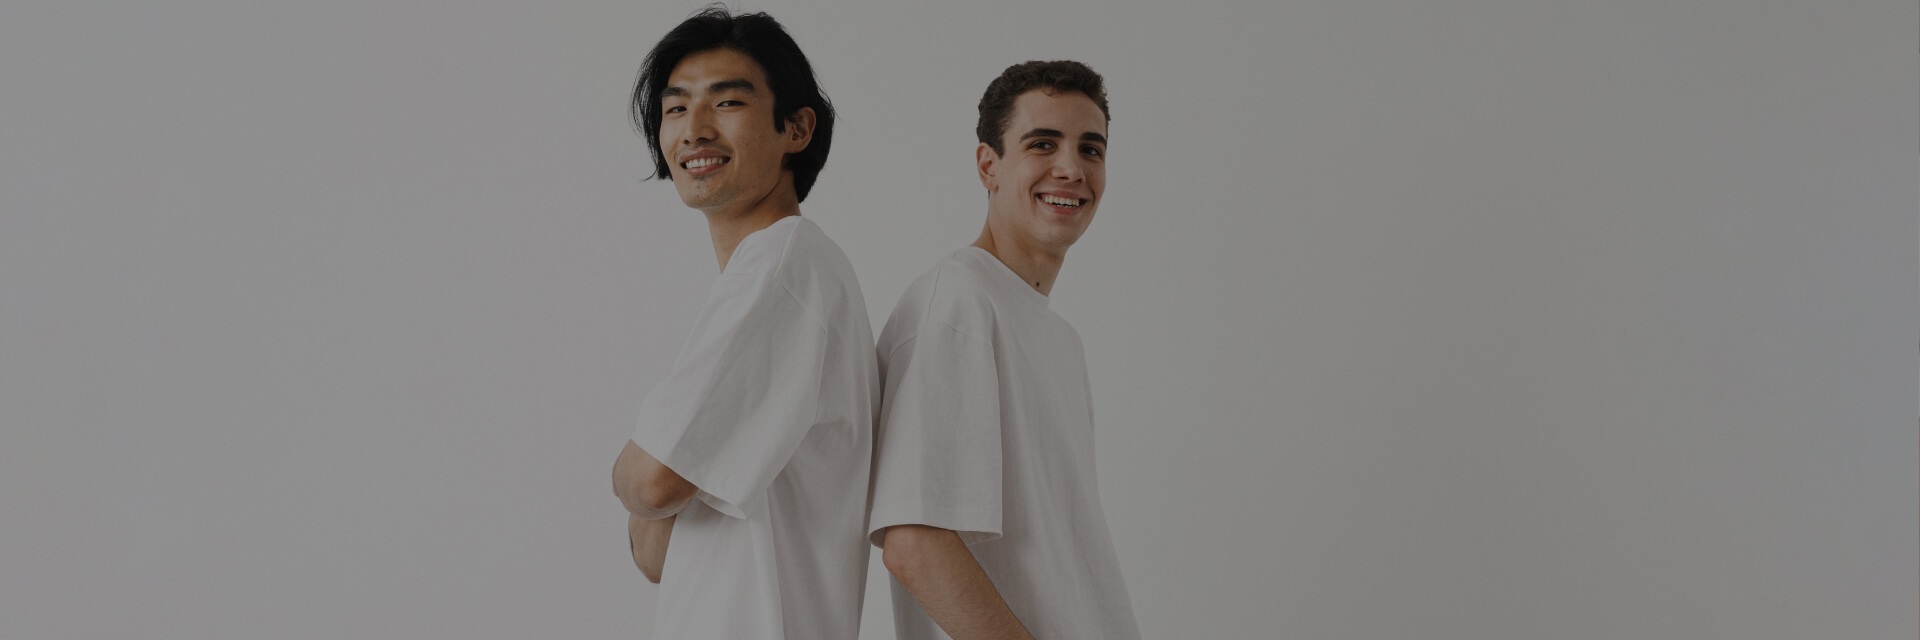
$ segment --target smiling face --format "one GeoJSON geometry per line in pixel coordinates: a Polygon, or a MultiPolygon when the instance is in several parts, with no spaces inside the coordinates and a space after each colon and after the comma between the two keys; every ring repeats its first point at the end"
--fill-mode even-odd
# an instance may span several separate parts
{"type": "Polygon", "coordinates": [[[687,205],[711,214],[744,213],[765,205],[796,202],[791,172],[783,169],[785,155],[803,150],[810,138],[812,110],[803,108],[779,131],[774,128],[774,99],[762,69],[751,57],[731,49],[715,49],[689,54],[673,69],[661,94],[660,142],[677,192],[687,205]]]}
{"type": "Polygon", "coordinates": [[[981,180],[990,193],[988,225],[998,242],[1010,242],[1024,250],[1062,254],[1088,229],[1103,192],[1107,143],[1106,116],[1092,100],[1080,92],[1053,92],[1037,89],[1018,95],[1002,139],[1003,155],[982,142],[975,151],[981,180]]]}

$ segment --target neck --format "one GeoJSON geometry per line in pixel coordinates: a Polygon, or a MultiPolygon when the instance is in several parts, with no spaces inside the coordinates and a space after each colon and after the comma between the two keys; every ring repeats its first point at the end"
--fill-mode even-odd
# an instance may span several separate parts
{"type": "Polygon", "coordinates": [[[747,236],[789,216],[800,215],[797,198],[791,186],[790,177],[781,183],[784,188],[777,188],[767,196],[742,208],[718,208],[704,211],[708,220],[710,233],[720,269],[724,271],[735,249],[747,236]]]}
{"type": "Polygon", "coordinates": [[[990,222],[972,246],[978,247],[990,253],[1028,284],[1044,295],[1050,295],[1051,289],[1064,262],[1065,249],[1054,250],[1046,247],[1022,244],[1012,239],[1009,234],[996,234],[990,222]]]}

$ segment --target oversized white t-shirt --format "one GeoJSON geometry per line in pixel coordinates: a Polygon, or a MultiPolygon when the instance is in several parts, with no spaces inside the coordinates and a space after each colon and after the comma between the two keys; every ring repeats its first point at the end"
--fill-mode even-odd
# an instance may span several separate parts
{"type": "Polygon", "coordinates": [[[846,255],[810,220],[792,215],[748,236],[735,249],[668,376],[644,398],[633,442],[702,490],[678,515],[662,570],[653,637],[676,640],[857,638],[869,555],[864,526],[878,381],[867,309],[846,255]]]}
{"type": "MultiPolygon", "coordinates": [[[[986,251],[970,246],[954,253],[910,285],[883,331],[877,347],[885,390],[876,437],[869,540],[881,545],[884,528],[908,523],[957,531],[1017,617],[1039,639],[1131,640],[1140,637],[1097,493],[1090,394],[1082,344],[1072,325],[1048,307],[1048,300],[986,251]]],[[[897,637],[903,640],[948,639],[896,579],[891,586],[897,637]]]]}

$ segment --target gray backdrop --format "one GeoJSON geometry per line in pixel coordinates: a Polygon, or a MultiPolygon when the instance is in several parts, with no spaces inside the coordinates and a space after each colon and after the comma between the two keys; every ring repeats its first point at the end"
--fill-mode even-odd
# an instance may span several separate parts
{"type": "MultiPolygon", "coordinates": [[[[1061,276],[1054,302],[1088,344],[1097,409],[1101,489],[1143,632],[1154,638],[1533,639],[1690,638],[1912,638],[1920,633],[1920,428],[1916,428],[1920,310],[1920,9],[1913,1],[1435,1],[1155,4],[994,1],[925,7],[760,1],[798,36],[843,114],[831,161],[805,208],[854,258],[877,326],[910,279],[978,232],[985,206],[972,166],[974,102],[1000,68],[1027,59],[1080,58],[1108,76],[1115,120],[1107,202],[1061,276]]],[[[16,2],[0,10],[0,638],[414,638],[645,637],[654,592],[631,566],[608,472],[643,392],[665,374],[716,269],[703,222],[650,169],[623,107],[640,57],[698,3],[16,2]]],[[[864,638],[892,637],[881,568],[874,562],[864,638]]]]}

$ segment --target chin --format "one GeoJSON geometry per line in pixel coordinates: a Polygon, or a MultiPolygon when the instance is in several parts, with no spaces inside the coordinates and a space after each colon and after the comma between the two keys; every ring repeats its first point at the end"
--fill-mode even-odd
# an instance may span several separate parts
{"type": "Polygon", "coordinates": [[[1082,234],[1078,232],[1063,230],[1048,230],[1052,232],[1044,232],[1035,234],[1035,239],[1040,244],[1047,247],[1063,251],[1075,244],[1082,234]]]}
{"type": "Polygon", "coordinates": [[[1071,244],[1085,233],[1087,225],[1081,223],[1081,219],[1071,221],[1060,221],[1049,225],[1044,229],[1039,230],[1043,236],[1053,240],[1071,244]]]}
{"type": "Polygon", "coordinates": [[[684,204],[690,208],[701,209],[714,205],[720,200],[714,193],[702,190],[689,190],[679,193],[680,197],[684,204]]]}

